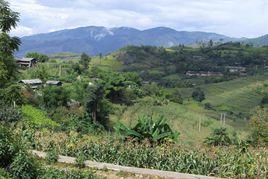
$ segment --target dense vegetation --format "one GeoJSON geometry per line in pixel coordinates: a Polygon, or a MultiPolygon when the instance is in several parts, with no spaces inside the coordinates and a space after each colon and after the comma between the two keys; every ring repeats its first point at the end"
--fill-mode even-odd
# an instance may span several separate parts
{"type": "Polygon", "coordinates": [[[167,49],[163,48],[146,46],[138,47],[127,47],[107,56],[99,55],[93,58],[84,53],[80,55],[64,53],[55,55],[51,57],[33,52],[26,56],[39,59],[37,67],[20,69],[16,66],[13,54],[19,44],[19,39],[8,36],[9,32],[18,23],[18,14],[12,11],[6,2],[0,0],[1,6],[1,11],[7,18],[1,17],[0,26],[1,30],[0,43],[0,149],[0,177],[11,178],[91,178],[96,177],[92,172],[81,170],[84,160],[93,160],[123,165],[214,176],[238,178],[264,177],[268,175],[267,160],[268,130],[267,126],[268,120],[267,104],[268,84],[266,67],[268,55],[268,47],[255,47],[237,43],[215,44],[212,41],[197,48],[180,46],[167,49]],[[77,157],[75,170],[59,170],[56,164],[59,154],[77,157]],[[186,71],[203,71],[220,72],[223,76],[186,76],[186,71]],[[35,158],[28,152],[33,149],[49,152],[46,160],[42,161],[35,158]],[[16,83],[20,80],[38,78],[44,83],[37,86],[29,84],[16,83]],[[234,73],[229,70],[229,66],[245,68],[243,72],[238,71],[234,73]],[[45,82],[49,80],[60,81],[63,85],[51,85],[45,82]]]}

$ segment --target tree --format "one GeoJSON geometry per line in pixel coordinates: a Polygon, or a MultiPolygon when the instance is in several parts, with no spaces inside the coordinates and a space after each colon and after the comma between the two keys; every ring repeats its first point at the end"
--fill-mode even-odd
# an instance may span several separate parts
{"type": "Polygon", "coordinates": [[[14,59],[13,54],[19,48],[20,42],[19,38],[15,37],[11,37],[9,36],[9,32],[14,28],[15,28],[19,20],[19,15],[18,13],[11,10],[8,3],[4,0],[0,0],[0,28],[1,32],[0,37],[0,68],[1,66],[0,75],[0,87],[3,87],[6,82],[11,79],[15,77],[17,71],[16,64],[14,59]]]}
{"type": "Polygon", "coordinates": [[[107,121],[108,123],[108,117],[111,110],[110,102],[105,98],[105,96],[103,84],[99,83],[95,84],[88,87],[87,92],[88,92],[86,104],[86,111],[91,117],[93,121],[93,122],[97,123],[97,122],[102,124],[103,126],[107,128],[108,126],[107,121]]]}
{"type": "Polygon", "coordinates": [[[34,78],[38,78],[44,81],[45,80],[47,80],[49,76],[49,69],[45,64],[41,64],[39,65],[30,72],[31,77],[34,78]]]}
{"type": "Polygon", "coordinates": [[[168,95],[169,100],[176,103],[183,104],[183,99],[181,95],[180,90],[176,88],[170,95],[168,95]]]}
{"type": "Polygon", "coordinates": [[[47,55],[35,52],[28,52],[26,55],[27,58],[34,58],[38,60],[40,62],[46,62],[50,59],[49,58],[47,55]]]}
{"type": "Polygon", "coordinates": [[[80,63],[83,67],[84,70],[88,69],[91,58],[85,53],[82,53],[81,57],[80,58],[80,63]]]}
{"type": "Polygon", "coordinates": [[[69,98],[69,93],[68,95],[67,89],[66,91],[63,87],[49,86],[43,89],[43,91],[42,100],[45,107],[49,108],[62,106],[66,106],[69,98]]]}
{"type": "Polygon", "coordinates": [[[199,88],[197,88],[193,91],[192,95],[192,98],[195,100],[200,102],[204,100],[205,99],[205,95],[203,91],[199,88]]]}
{"type": "Polygon", "coordinates": [[[268,109],[266,108],[257,108],[254,113],[250,120],[250,124],[251,132],[250,136],[249,136],[252,143],[256,145],[268,145],[268,109]]]}
{"type": "Polygon", "coordinates": [[[1,61],[0,62],[0,87],[1,89],[1,84],[3,84],[7,82],[8,77],[8,73],[6,65],[1,61]]]}

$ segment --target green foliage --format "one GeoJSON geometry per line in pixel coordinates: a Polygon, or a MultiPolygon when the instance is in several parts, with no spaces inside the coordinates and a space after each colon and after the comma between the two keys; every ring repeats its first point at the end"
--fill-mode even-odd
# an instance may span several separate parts
{"type": "Polygon", "coordinates": [[[108,127],[107,125],[109,112],[111,111],[111,107],[109,102],[105,97],[105,93],[104,88],[102,84],[96,84],[98,85],[90,86],[88,87],[87,92],[88,90],[88,95],[86,103],[86,111],[90,116],[94,123],[96,123],[98,122],[102,124],[106,127],[108,127]]]}
{"type": "Polygon", "coordinates": [[[266,108],[257,108],[254,113],[251,119],[250,118],[250,123],[251,133],[249,137],[251,141],[254,145],[262,145],[267,146],[268,144],[268,109],[266,108]]]}
{"type": "Polygon", "coordinates": [[[47,153],[46,158],[46,162],[47,160],[48,164],[53,164],[57,162],[59,157],[58,151],[55,149],[50,149],[47,153]]]}
{"type": "Polygon", "coordinates": [[[228,134],[226,128],[216,128],[218,129],[214,129],[213,133],[208,137],[205,139],[204,143],[208,145],[215,146],[227,146],[231,144],[232,143],[231,139],[228,134]]]}
{"type": "Polygon", "coordinates": [[[85,157],[86,159],[85,155],[81,152],[79,152],[76,156],[75,165],[79,168],[84,168],[85,166],[85,157]]]}
{"type": "Polygon", "coordinates": [[[2,101],[7,105],[14,105],[14,103],[18,105],[22,105],[25,101],[25,100],[22,94],[22,89],[20,85],[14,84],[12,85],[11,85],[5,88],[1,89],[0,90],[0,95],[1,101],[2,101]]]}
{"type": "Polygon", "coordinates": [[[0,168],[0,179],[12,179],[12,177],[9,173],[4,170],[5,169],[0,168]]]}
{"type": "Polygon", "coordinates": [[[39,165],[36,160],[27,153],[28,152],[22,151],[20,150],[15,156],[10,166],[10,172],[14,178],[23,179],[35,179],[40,173],[40,169],[39,165]]]}
{"type": "Polygon", "coordinates": [[[8,169],[12,176],[12,178],[27,178],[31,179],[32,178],[36,178],[39,173],[39,166],[37,162],[32,158],[30,154],[27,153],[21,144],[22,143],[19,143],[20,139],[16,136],[8,129],[6,127],[0,126],[0,168],[3,168],[8,169]]]}
{"type": "Polygon", "coordinates": [[[167,124],[166,120],[162,117],[156,118],[158,119],[153,119],[153,117],[145,116],[139,118],[138,123],[132,128],[127,127],[121,123],[120,123],[116,126],[115,130],[126,138],[131,138],[140,142],[146,140],[148,140],[151,144],[158,143],[163,143],[169,141],[176,141],[179,135],[179,133],[177,132],[173,132],[169,125],[167,124]]]}
{"type": "Polygon", "coordinates": [[[69,94],[67,90],[63,87],[51,86],[47,86],[42,90],[43,94],[41,98],[42,98],[42,102],[46,108],[52,108],[60,106],[67,106],[67,103],[69,99],[69,94]]]}
{"type": "Polygon", "coordinates": [[[5,127],[1,125],[0,126],[0,168],[5,168],[9,166],[13,160],[13,159],[15,155],[19,150],[19,148],[18,139],[14,136],[10,130],[5,127]]]}
{"type": "Polygon", "coordinates": [[[204,108],[208,110],[212,110],[213,108],[213,106],[209,103],[205,103],[204,106],[204,108]]]}
{"type": "Polygon", "coordinates": [[[83,171],[71,169],[62,169],[52,168],[48,168],[44,171],[43,175],[38,177],[38,178],[43,179],[50,179],[54,178],[61,179],[93,179],[102,178],[100,177],[95,176],[93,172],[89,171],[83,171]]]}
{"type": "Polygon", "coordinates": [[[17,71],[16,68],[16,64],[14,59],[13,54],[19,48],[20,42],[19,38],[15,37],[11,37],[9,36],[9,32],[14,28],[15,28],[19,20],[19,15],[18,13],[11,10],[9,6],[9,3],[3,0],[1,0],[0,3],[0,31],[1,29],[0,38],[0,70],[0,87],[4,86],[5,83],[15,77],[17,71]]]}
{"type": "Polygon", "coordinates": [[[22,112],[24,119],[29,125],[40,128],[46,127],[53,128],[58,126],[58,124],[46,116],[46,114],[41,110],[29,105],[26,105],[22,106],[22,112]]]}
{"type": "Polygon", "coordinates": [[[266,93],[265,94],[262,100],[261,101],[261,105],[267,105],[268,103],[268,92],[266,93]]]}
{"type": "Polygon", "coordinates": [[[205,95],[203,91],[199,88],[197,88],[193,91],[192,96],[192,98],[197,101],[200,102],[201,102],[205,99],[205,95]]]}
{"type": "Polygon", "coordinates": [[[175,90],[171,92],[172,93],[168,95],[168,99],[173,102],[181,104],[183,104],[183,100],[180,90],[176,88],[175,90]]]}
{"type": "Polygon", "coordinates": [[[143,92],[145,96],[156,96],[160,97],[165,95],[164,94],[163,88],[155,83],[150,83],[152,84],[146,84],[142,86],[143,92]]]}
{"type": "Polygon", "coordinates": [[[48,80],[49,76],[49,71],[50,71],[48,66],[44,64],[39,64],[39,65],[30,71],[31,78],[38,78],[44,81],[47,80],[48,80]]]}
{"type": "Polygon", "coordinates": [[[82,65],[84,70],[88,69],[89,68],[89,64],[91,59],[86,53],[82,53],[82,55],[81,55],[79,63],[82,65]]]}
{"type": "MultiPolygon", "coordinates": [[[[146,142],[144,143],[134,143],[130,142],[124,143],[114,139],[110,139],[106,137],[97,141],[95,140],[76,139],[75,142],[72,140],[59,141],[60,149],[61,153],[70,156],[76,156],[80,151],[84,154],[87,160],[92,160],[100,162],[113,163],[125,166],[131,166],[143,168],[157,169],[169,171],[174,171],[184,173],[198,174],[210,176],[215,176],[225,178],[239,178],[243,177],[248,178],[265,178],[268,170],[267,165],[267,151],[264,149],[254,150],[250,150],[246,152],[241,152],[239,147],[222,147],[207,148],[204,146],[198,149],[190,148],[185,148],[170,144],[164,145],[152,146],[146,142]]],[[[44,142],[41,138],[40,143],[44,142]]]]}
{"type": "Polygon", "coordinates": [[[1,61],[0,62],[0,84],[1,84],[0,86],[1,88],[3,83],[4,85],[7,81],[8,77],[8,73],[6,65],[1,61]]]}
{"type": "Polygon", "coordinates": [[[26,55],[27,58],[34,58],[38,60],[40,62],[46,62],[50,59],[49,58],[47,55],[35,52],[28,52],[26,55]]]}
{"type": "Polygon", "coordinates": [[[21,120],[22,116],[21,113],[21,109],[17,107],[12,106],[14,105],[9,105],[3,104],[0,100],[0,121],[11,123],[9,122],[16,122],[20,120],[21,120]]]}

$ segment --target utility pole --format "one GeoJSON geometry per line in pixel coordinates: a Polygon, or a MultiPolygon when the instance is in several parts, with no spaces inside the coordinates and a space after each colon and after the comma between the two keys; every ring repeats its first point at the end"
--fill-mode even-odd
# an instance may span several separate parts
{"type": "Polygon", "coordinates": [[[226,119],[226,113],[224,113],[223,116],[223,124],[225,127],[226,119]]]}
{"type": "Polygon", "coordinates": [[[62,72],[62,67],[63,66],[59,65],[59,76],[61,76],[62,72]]]}
{"type": "Polygon", "coordinates": [[[221,112],[220,121],[221,126],[222,124],[223,120],[222,122],[223,118],[223,114],[221,112]]]}
{"type": "Polygon", "coordinates": [[[201,131],[201,118],[199,118],[199,122],[198,129],[200,133],[201,131]]]}

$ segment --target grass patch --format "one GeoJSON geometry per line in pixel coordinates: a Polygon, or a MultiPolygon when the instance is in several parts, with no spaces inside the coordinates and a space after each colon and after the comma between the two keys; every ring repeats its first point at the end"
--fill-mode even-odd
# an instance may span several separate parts
{"type": "Polygon", "coordinates": [[[52,128],[57,127],[60,125],[54,121],[46,116],[46,113],[43,111],[30,105],[25,105],[23,106],[22,107],[22,112],[24,120],[30,125],[36,127],[41,128],[46,127],[50,127],[52,128]]]}

